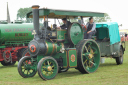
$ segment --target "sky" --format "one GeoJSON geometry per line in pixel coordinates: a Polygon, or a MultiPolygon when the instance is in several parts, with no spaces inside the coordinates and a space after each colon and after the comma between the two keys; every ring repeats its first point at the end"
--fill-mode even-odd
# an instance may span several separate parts
{"type": "Polygon", "coordinates": [[[55,9],[72,10],[86,11],[90,11],[99,12],[108,13],[112,20],[112,22],[117,22],[119,25],[122,24],[122,28],[121,26],[120,29],[128,29],[128,0],[0,0],[0,20],[6,20],[7,18],[7,2],[8,2],[10,17],[11,21],[17,20],[16,19],[17,12],[19,8],[31,7],[33,5],[39,5],[41,9],[42,8],[45,7],[55,9]]]}

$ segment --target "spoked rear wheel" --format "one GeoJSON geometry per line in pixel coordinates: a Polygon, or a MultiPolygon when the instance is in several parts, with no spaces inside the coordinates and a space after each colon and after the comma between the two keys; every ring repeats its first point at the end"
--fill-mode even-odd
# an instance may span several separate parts
{"type": "Polygon", "coordinates": [[[29,77],[33,77],[35,75],[37,71],[34,67],[36,67],[36,66],[32,61],[30,56],[25,56],[21,58],[18,64],[18,71],[21,76],[25,78],[29,77]]]}
{"type": "Polygon", "coordinates": [[[57,76],[58,70],[58,64],[56,60],[54,58],[50,57],[45,57],[41,59],[38,64],[38,68],[36,69],[38,69],[38,73],[41,78],[45,80],[49,80],[55,78],[56,74],[57,76]]]}
{"type": "Polygon", "coordinates": [[[89,39],[90,40],[85,40],[81,41],[81,42],[77,51],[79,51],[77,53],[78,57],[77,55],[78,63],[78,67],[77,65],[78,70],[82,73],[92,73],[96,71],[99,66],[100,62],[100,50],[97,43],[93,40],[89,39]]]}

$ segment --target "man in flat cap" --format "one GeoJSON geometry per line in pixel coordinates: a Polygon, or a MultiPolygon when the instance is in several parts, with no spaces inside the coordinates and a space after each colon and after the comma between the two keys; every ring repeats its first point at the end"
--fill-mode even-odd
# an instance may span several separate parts
{"type": "Polygon", "coordinates": [[[59,27],[56,28],[61,29],[65,29],[70,28],[68,27],[72,24],[71,23],[69,20],[68,22],[66,18],[63,18],[62,20],[64,24],[59,27]]]}

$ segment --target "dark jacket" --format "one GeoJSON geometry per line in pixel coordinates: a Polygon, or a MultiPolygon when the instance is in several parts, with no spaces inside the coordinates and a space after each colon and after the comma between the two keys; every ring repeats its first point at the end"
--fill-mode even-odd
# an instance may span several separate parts
{"type": "Polygon", "coordinates": [[[94,22],[91,24],[88,22],[86,25],[87,31],[91,31],[90,30],[92,31],[96,31],[96,24],[94,22]],[[89,29],[88,28],[89,25],[89,29]],[[91,26],[91,30],[90,28],[91,26]]]}
{"type": "Polygon", "coordinates": [[[60,26],[62,30],[63,29],[66,29],[70,27],[71,23],[70,21],[67,21],[66,24],[64,24],[60,26]]]}

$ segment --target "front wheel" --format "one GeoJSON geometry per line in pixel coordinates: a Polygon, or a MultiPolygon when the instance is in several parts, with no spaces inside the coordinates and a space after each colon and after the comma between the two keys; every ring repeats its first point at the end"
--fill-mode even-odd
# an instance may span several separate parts
{"type": "Polygon", "coordinates": [[[23,78],[32,77],[36,74],[37,70],[36,69],[36,64],[35,66],[34,61],[33,63],[30,56],[25,56],[21,58],[18,64],[18,71],[19,73],[23,78]]]}
{"type": "Polygon", "coordinates": [[[117,65],[124,63],[123,62],[123,50],[121,46],[120,51],[120,57],[116,57],[116,61],[117,65]]]}
{"type": "Polygon", "coordinates": [[[58,64],[56,60],[54,58],[50,57],[45,57],[43,58],[39,61],[37,69],[38,71],[38,75],[44,80],[49,80],[55,78],[56,74],[57,76],[58,70],[58,64]]]}

